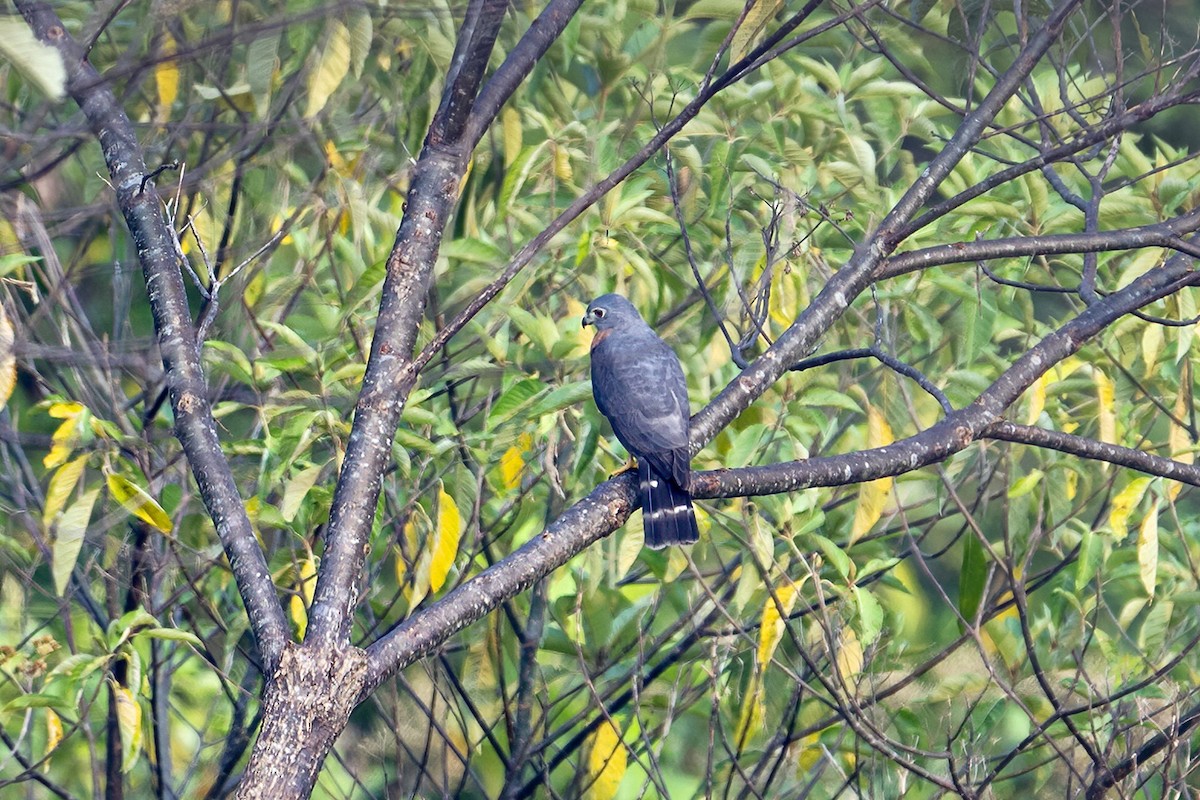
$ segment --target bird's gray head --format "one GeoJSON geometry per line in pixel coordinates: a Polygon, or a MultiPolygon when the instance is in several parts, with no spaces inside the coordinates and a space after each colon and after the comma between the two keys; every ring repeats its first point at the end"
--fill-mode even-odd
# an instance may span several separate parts
{"type": "Polygon", "coordinates": [[[632,325],[645,325],[637,309],[623,296],[616,294],[606,294],[591,301],[582,322],[582,326],[594,325],[598,332],[625,327],[632,325]]]}

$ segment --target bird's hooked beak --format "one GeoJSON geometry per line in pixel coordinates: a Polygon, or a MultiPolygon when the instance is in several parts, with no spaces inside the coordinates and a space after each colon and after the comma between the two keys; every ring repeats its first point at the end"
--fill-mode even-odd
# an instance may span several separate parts
{"type": "Polygon", "coordinates": [[[581,326],[586,327],[589,325],[595,325],[597,320],[592,311],[589,310],[582,319],[581,326]]]}

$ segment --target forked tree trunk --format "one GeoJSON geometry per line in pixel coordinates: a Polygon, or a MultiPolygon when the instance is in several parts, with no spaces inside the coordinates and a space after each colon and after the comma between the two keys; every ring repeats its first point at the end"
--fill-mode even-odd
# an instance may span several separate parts
{"type": "Polygon", "coordinates": [[[263,726],[236,795],[239,800],[304,800],[310,796],[323,763],[357,703],[366,677],[366,653],[357,647],[331,652],[289,643],[285,648],[278,668],[267,684],[262,711],[263,726]]]}

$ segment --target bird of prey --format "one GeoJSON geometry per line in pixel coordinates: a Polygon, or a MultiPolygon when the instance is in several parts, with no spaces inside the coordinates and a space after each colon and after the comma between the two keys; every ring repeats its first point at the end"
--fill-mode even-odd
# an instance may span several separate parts
{"type": "Polygon", "coordinates": [[[670,347],[658,337],[627,299],[617,294],[606,294],[591,301],[581,324],[595,326],[596,332],[591,347],[591,375],[594,398],[601,412],[608,418],[618,439],[637,460],[646,546],[658,550],[668,545],[694,543],[700,538],[690,494],[689,409],[686,382],[679,360],[670,347]]]}

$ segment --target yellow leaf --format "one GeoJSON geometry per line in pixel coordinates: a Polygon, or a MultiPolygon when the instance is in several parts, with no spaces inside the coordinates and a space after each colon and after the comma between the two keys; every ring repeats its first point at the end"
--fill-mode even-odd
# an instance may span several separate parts
{"type": "Polygon", "coordinates": [[[553,142],[552,147],[555,177],[562,181],[566,182],[570,181],[573,176],[573,169],[570,162],[570,157],[568,149],[553,142]]]}
{"type": "Polygon", "coordinates": [[[521,153],[523,134],[519,112],[510,106],[505,108],[501,115],[504,160],[505,166],[511,165],[521,153]]]}
{"type": "MultiPolygon", "coordinates": [[[[853,544],[870,530],[881,518],[892,491],[893,479],[889,477],[862,483],[858,491],[858,501],[848,543],[853,544]]],[[[885,446],[894,441],[893,433],[886,420],[876,407],[868,405],[868,447],[873,448],[885,446]]]]}
{"type": "Polygon", "coordinates": [[[141,708],[132,692],[127,688],[110,681],[112,692],[112,698],[116,706],[116,713],[122,748],[122,771],[127,772],[134,766],[140,754],[142,740],[141,723],[141,708]]]}
{"type": "Polygon", "coordinates": [[[296,632],[297,641],[303,641],[306,634],[307,624],[307,610],[304,602],[300,596],[296,595],[292,595],[289,601],[289,610],[296,632]]]}
{"type": "Polygon", "coordinates": [[[44,754],[48,755],[56,748],[63,738],[63,728],[61,719],[53,709],[47,707],[46,714],[47,741],[44,754]]]}
{"type": "Polygon", "coordinates": [[[765,707],[760,673],[756,673],[752,675],[747,694],[742,703],[735,732],[735,743],[739,752],[743,749],[750,738],[762,729],[765,716],[765,707]]]}
{"type": "Polygon", "coordinates": [[[0,304],[0,411],[5,407],[12,394],[16,384],[16,363],[14,351],[15,337],[14,329],[2,304],[0,304]]]}
{"type": "Polygon", "coordinates": [[[51,448],[43,460],[43,464],[48,470],[64,465],[71,455],[79,437],[75,420],[71,419],[63,422],[52,435],[51,448]]]}
{"type": "Polygon", "coordinates": [[[306,607],[311,606],[313,600],[317,573],[317,567],[314,557],[310,554],[300,561],[298,586],[299,594],[302,598],[306,607]]]}
{"type": "Polygon", "coordinates": [[[53,418],[60,419],[73,419],[84,411],[84,406],[78,402],[70,401],[54,402],[49,408],[47,413],[53,418]]]}
{"type": "Polygon", "coordinates": [[[309,74],[307,84],[308,96],[304,117],[312,117],[321,111],[348,73],[351,65],[350,32],[344,23],[331,19],[326,25],[326,41],[315,66],[309,74]]]}
{"type": "Polygon", "coordinates": [[[797,585],[789,583],[775,590],[779,603],[777,604],[774,597],[768,596],[765,601],[761,619],[759,644],[757,652],[757,669],[763,670],[771,659],[782,637],[785,627],[785,617],[790,614],[795,603],[797,585]],[[783,609],[783,615],[780,614],[780,604],[783,609]]]}
{"type": "Polygon", "coordinates": [[[1103,442],[1117,443],[1115,403],[1115,390],[1113,382],[1100,369],[1093,369],[1093,379],[1096,387],[1098,402],[1098,414],[1100,433],[1099,437],[1103,442]]]}
{"type": "Polygon", "coordinates": [[[1128,523],[1131,513],[1141,500],[1152,479],[1151,477],[1143,476],[1134,479],[1120,492],[1113,498],[1109,518],[1109,525],[1118,541],[1124,539],[1128,534],[1128,523]]]}
{"type": "Polygon", "coordinates": [[[854,687],[862,670],[864,659],[862,647],[853,629],[847,626],[842,629],[838,639],[835,658],[836,667],[841,678],[847,687],[854,687]]]}
{"type": "MultiPolygon", "coordinates": [[[[169,119],[171,109],[178,95],[179,73],[177,62],[174,58],[168,58],[157,65],[154,72],[158,100],[157,119],[161,121],[169,119]]],[[[170,33],[165,33],[161,52],[163,56],[173,56],[176,51],[176,42],[170,33]]]]}
{"type": "Polygon", "coordinates": [[[171,520],[159,504],[144,490],[123,476],[113,472],[106,472],[106,479],[109,492],[128,512],[164,533],[170,533],[173,528],[171,520]]]}
{"type": "Polygon", "coordinates": [[[441,589],[457,557],[462,528],[461,516],[453,499],[445,490],[443,485],[439,482],[437,522],[431,549],[430,574],[430,589],[435,592],[441,589]]]}
{"type": "Polygon", "coordinates": [[[78,421],[80,416],[85,410],[84,406],[76,402],[54,402],[49,408],[47,413],[53,418],[65,420],[52,435],[51,448],[43,460],[44,466],[48,469],[53,469],[66,463],[79,439],[79,430],[78,421]]]}
{"type": "Polygon", "coordinates": [[[884,509],[891,494],[893,479],[889,477],[864,483],[860,485],[858,493],[858,502],[852,527],[849,537],[848,545],[852,545],[872,528],[882,516],[884,509]]]}
{"type": "Polygon", "coordinates": [[[331,140],[326,140],[324,147],[327,159],[330,166],[335,173],[343,177],[347,177],[350,171],[346,161],[338,151],[336,143],[331,140]]]}
{"type": "Polygon", "coordinates": [[[1153,598],[1155,594],[1159,548],[1158,533],[1158,510],[1156,506],[1146,514],[1139,528],[1137,547],[1140,580],[1148,595],[1153,598]]]}
{"type": "MultiPolygon", "coordinates": [[[[1193,464],[1195,455],[1186,429],[1179,425],[1172,423],[1169,430],[1168,439],[1169,452],[1172,458],[1183,463],[1193,464]]],[[[1187,419],[1190,402],[1190,391],[1185,391],[1183,386],[1177,396],[1174,408],[1174,415],[1176,419],[1187,419]]],[[[1182,483],[1176,481],[1169,484],[1167,491],[1168,500],[1174,501],[1183,487],[1182,483]]]]}
{"type": "Polygon", "coordinates": [[[616,795],[627,766],[627,753],[620,734],[609,720],[605,720],[589,738],[586,781],[583,797],[587,800],[612,800],[616,795]]]}
{"type": "Polygon", "coordinates": [[[80,477],[83,473],[89,455],[85,454],[61,466],[50,479],[47,490],[43,513],[43,524],[48,528],[53,524],[58,514],[65,506],[68,498],[78,483],[80,477]]]}
{"type": "Polygon", "coordinates": [[[782,0],[755,0],[733,37],[730,50],[730,63],[734,64],[740,61],[753,49],[753,45],[766,25],[774,15],[782,4],[782,0]]]}
{"type": "Polygon", "coordinates": [[[893,442],[894,438],[892,430],[884,417],[874,405],[868,405],[868,448],[875,448],[885,446],[893,442]]]}
{"type": "Polygon", "coordinates": [[[799,743],[800,748],[797,757],[797,764],[801,779],[809,778],[808,774],[817,764],[823,754],[823,750],[820,744],[820,731],[803,736],[799,743]]]}
{"type": "Polygon", "coordinates": [[[56,594],[62,595],[68,583],[83,543],[93,507],[100,491],[100,487],[94,487],[67,508],[57,522],[56,534],[51,555],[51,562],[56,594]]]}
{"type": "Polygon", "coordinates": [[[1163,329],[1161,325],[1149,323],[1144,330],[1141,342],[1143,361],[1147,376],[1157,376],[1160,368],[1158,358],[1164,339],[1163,329]]]}
{"type": "Polygon", "coordinates": [[[1026,421],[1026,425],[1035,425],[1044,410],[1046,395],[1046,388],[1047,376],[1044,372],[1034,383],[1030,388],[1029,400],[1026,421]]]}
{"type": "Polygon", "coordinates": [[[502,456],[500,465],[501,479],[505,489],[514,490],[519,487],[521,474],[525,465],[522,449],[516,444],[507,449],[502,456]]]}
{"type": "MultiPolygon", "coordinates": [[[[285,219],[290,219],[294,211],[294,208],[288,208],[285,213],[274,215],[271,220],[269,230],[273,237],[276,234],[282,229],[285,219]]],[[[280,240],[280,245],[289,245],[293,244],[295,240],[291,233],[286,233],[280,240]]],[[[259,297],[256,295],[247,299],[248,304],[252,307],[259,297]]],[[[261,295],[261,287],[257,292],[261,295]]],[[[251,289],[248,285],[247,290],[251,289]]]]}

